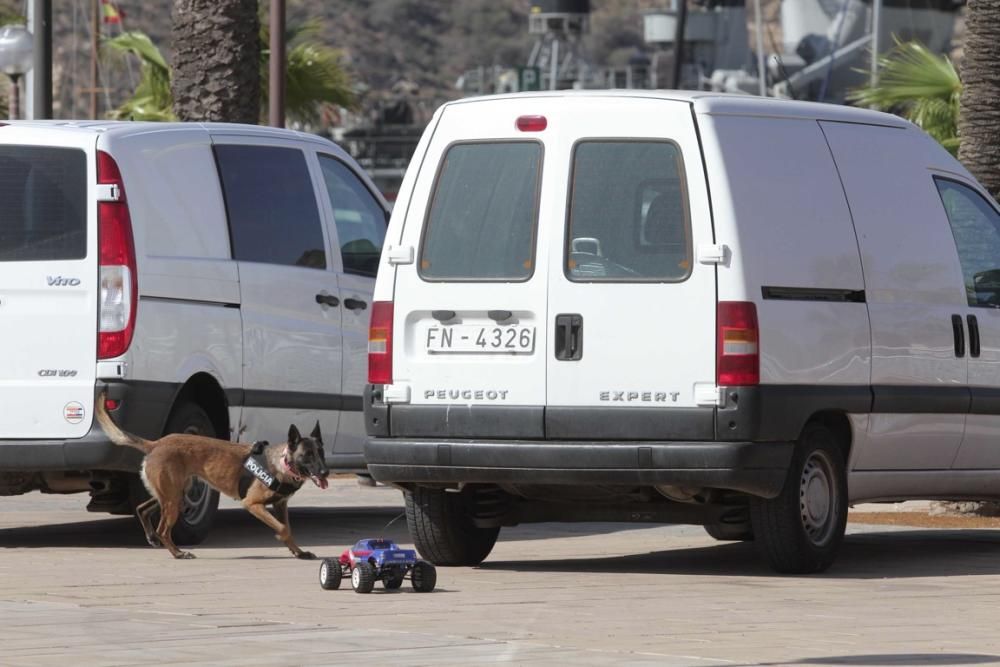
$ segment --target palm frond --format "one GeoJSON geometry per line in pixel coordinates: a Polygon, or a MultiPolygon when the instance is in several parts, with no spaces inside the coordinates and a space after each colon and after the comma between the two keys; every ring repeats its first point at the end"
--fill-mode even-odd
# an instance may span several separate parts
{"type": "MultiPolygon", "coordinates": [[[[343,62],[343,55],[340,50],[324,45],[321,40],[324,30],[322,21],[316,18],[285,27],[286,42],[289,46],[286,67],[286,113],[289,118],[307,124],[315,124],[321,121],[327,110],[334,106],[352,108],[355,103],[352,81],[343,62]]],[[[262,19],[260,32],[261,46],[261,65],[262,113],[266,113],[268,103],[270,46],[269,39],[270,33],[268,21],[262,19]]]]}
{"type": "Polygon", "coordinates": [[[286,104],[289,116],[305,122],[314,123],[319,120],[324,105],[351,107],[355,103],[350,78],[342,64],[342,54],[339,50],[315,43],[302,43],[292,48],[288,55],[286,90],[286,104]]]}
{"type": "Polygon", "coordinates": [[[849,100],[857,104],[901,115],[923,129],[954,153],[952,146],[957,150],[957,131],[961,82],[955,67],[947,56],[935,54],[919,42],[897,42],[895,49],[879,58],[879,81],[875,87],[869,86],[852,91],[848,96],[849,100]]]}
{"type": "Polygon", "coordinates": [[[123,33],[104,42],[110,51],[125,55],[130,54],[136,56],[140,61],[140,80],[131,98],[108,114],[110,118],[119,119],[148,120],[173,120],[172,103],[173,99],[170,85],[171,71],[160,51],[145,33],[135,31],[123,33]]]}

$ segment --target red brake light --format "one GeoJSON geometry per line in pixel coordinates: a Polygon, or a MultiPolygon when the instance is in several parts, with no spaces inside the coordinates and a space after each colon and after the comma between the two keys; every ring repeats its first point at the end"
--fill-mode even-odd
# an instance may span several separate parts
{"type": "Polygon", "coordinates": [[[368,380],[369,384],[387,385],[392,384],[392,339],[394,307],[392,301],[374,301],[372,310],[369,331],[368,362],[368,380]]]}
{"type": "Polygon", "coordinates": [[[717,314],[717,386],[746,386],[759,384],[759,330],[755,304],[751,302],[719,302],[717,314]]]}
{"type": "Polygon", "coordinates": [[[97,184],[117,186],[118,200],[98,202],[98,224],[100,289],[98,339],[98,358],[103,359],[118,357],[126,352],[133,337],[138,296],[136,262],[131,223],[121,173],[114,159],[107,152],[97,151],[97,184]]]}
{"type": "Polygon", "coordinates": [[[536,132],[545,130],[547,126],[547,120],[545,116],[537,115],[525,115],[517,118],[516,123],[516,127],[519,131],[528,132],[536,132]]]}

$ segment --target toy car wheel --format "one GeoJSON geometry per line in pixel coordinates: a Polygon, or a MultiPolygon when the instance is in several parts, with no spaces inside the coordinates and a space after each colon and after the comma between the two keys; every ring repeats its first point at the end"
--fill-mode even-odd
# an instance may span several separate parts
{"type": "Polygon", "coordinates": [[[353,567],[351,575],[352,587],[356,593],[369,593],[373,590],[375,581],[375,572],[371,565],[367,562],[359,562],[353,567]]]}
{"type": "Polygon", "coordinates": [[[414,565],[411,577],[411,582],[413,589],[417,592],[431,592],[435,588],[436,582],[436,569],[431,563],[424,561],[419,561],[414,565]]]}
{"type": "Polygon", "coordinates": [[[319,572],[319,579],[321,587],[325,590],[334,590],[339,589],[342,577],[342,569],[340,563],[335,559],[328,558],[322,560],[319,572]]]}
{"type": "Polygon", "coordinates": [[[395,590],[400,588],[404,581],[404,572],[398,569],[392,569],[383,580],[383,585],[386,590],[395,590]]]}

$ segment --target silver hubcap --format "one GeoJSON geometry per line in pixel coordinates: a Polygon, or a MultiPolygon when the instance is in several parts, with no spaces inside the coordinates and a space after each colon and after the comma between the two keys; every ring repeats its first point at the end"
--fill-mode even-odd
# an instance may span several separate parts
{"type": "Polygon", "coordinates": [[[837,501],[832,462],[825,452],[815,450],[804,464],[800,480],[799,497],[802,526],[809,540],[815,545],[820,546],[826,543],[834,533],[837,501]]]}
{"type": "Polygon", "coordinates": [[[352,571],[352,587],[353,585],[356,589],[360,583],[360,571],[359,567],[355,567],[352,571]]]}
{"type": "Polygon", "coordinates": [[[320,570],[320,577],[321,583],[326,583],[329,578],[329,567],[327,562],[322,562],[320,570]]]}

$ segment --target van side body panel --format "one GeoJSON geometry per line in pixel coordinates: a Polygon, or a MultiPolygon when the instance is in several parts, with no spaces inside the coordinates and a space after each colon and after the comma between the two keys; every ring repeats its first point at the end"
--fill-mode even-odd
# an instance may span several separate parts
{"type": "Polygon", "coordinates": [[[969,403],[967,384],[968,360],[957,354],[952,319],[963,311],[966,301],[954,240],[930,174],[928,145],[912,130],[854,124],[823,122],[822,126],[838,166],[848,197],[862,252],[868,309],[871,317],[873,410],[865,451],[858,451],[854,466],[860,470],[949,469],[962,440],[969,403]]]}
{"type": "Polygon", "coordinates": [[[719,300],[751,300],[757,307],[760,330],[761,385],[842,386],[864,387],[870,383],[870,342],[864,297],[865,283],[849,208],[833,161],[817,121],[807,119],[702,114],[699,118],[712,193],[717,243],[732,247],[731,264],[719,267],[719,300]]]}

